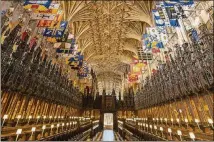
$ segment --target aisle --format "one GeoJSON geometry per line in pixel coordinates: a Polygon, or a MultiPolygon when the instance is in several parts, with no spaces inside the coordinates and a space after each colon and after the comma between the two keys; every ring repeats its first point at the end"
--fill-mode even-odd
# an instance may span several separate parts
{"type": "Polygon", "coordinates": [[[102,141],[114,141],[115,140],[114,135],[114,134],[113,130],[104,130],[103,132],[103,136],[102,141]]]}

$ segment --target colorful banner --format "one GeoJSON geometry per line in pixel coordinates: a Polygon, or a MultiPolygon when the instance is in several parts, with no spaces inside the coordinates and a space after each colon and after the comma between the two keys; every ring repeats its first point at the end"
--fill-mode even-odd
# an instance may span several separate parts
{"type": "Polygon", "coordinates": [[[54,30],[52,29],[46,28],[43,34],[43,36],[52,37],[54,32],[54,30]]]}
{"type": "Polygon", "coordinates": [[[24,8],[27,9],[32,9],[43,10],[47,10],[51,4],[51,0],[46,0],[38,1],[26,0],[24,4],[24,8]]]}
{"type": "Polygon", "coordinates": [[[162,9],[158,8],[160,9],[156,9],[152,10],[152,12],[155,23],[156,26],[165,26],[165,17],[163,13],[162,9]]]}
{"type": "Polygon", "coordinates": [[[42,13],[31,13],[30,18],[34,20],[54,20],[54,19],[56,15],[56,14],[42,13]]]}
{"type": "Polygon", "coordinates": [[[165,0],[164,2],[164,6],[175,6],[176,4],[185,5],[190,5],[194,4],[194,1],[192,0],[165,0]]]}
{"type": "Polygon", "coordinates": [[[50,27],[53,21],[51,20],[43,20],[43,19],[39,21],[37,25],[37,27],[50,27]]]}
{"type": "Polygon", "coordinates": [[[136,83],[138,80],[138,75],[134,74],[130,74],[129,73],[128,78],[129,83],[136,83]]]}
{"type": "Polygon", "coordinates": [[[46,13],[51,14],[57,14],[60,4],[58,3],[56,3],[52,2],[47,10],[43,10],[33,9],[33,12],[36,13],[45,13],[48,14],[46,13]]]}
{"type": "Polygon", "coordinates": [[[76,55],[74,56],[76,57],[71,57],[68,61],[68,65],[70,65],[72,69],[79,69],[79,67],[81,67],[83,63],[83,55],[80,54],[80,52],[76,55]]]}
{"type": "Polygon", "coordinates": [[[80,79],[85,78],[88,76],[89,70],[86,62],[84,62],[83,66],[79,68],[78,73],[78,75],[80,79]]]}

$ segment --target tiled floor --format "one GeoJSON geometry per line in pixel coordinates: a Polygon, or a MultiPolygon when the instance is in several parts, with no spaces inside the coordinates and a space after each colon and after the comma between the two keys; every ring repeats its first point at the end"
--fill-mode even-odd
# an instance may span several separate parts
{"type": "Polygon", "coordinates": [[[103,132],[103,136],[102,141],[114,141],[115,139],[114,138],[114,134],[113,130],[104,130],[103,132]]]}

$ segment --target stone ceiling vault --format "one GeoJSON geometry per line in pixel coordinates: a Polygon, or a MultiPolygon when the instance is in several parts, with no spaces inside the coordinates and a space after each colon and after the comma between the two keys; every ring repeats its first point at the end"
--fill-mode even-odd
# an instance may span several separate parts
{"type": "MultiPolygon", "coordinates": [[[[99,81],[102,82],[108,81],[109,77],[113,80],[121,81],[122,77],[129,67],[129,63],[131,63],[133,56],[137,56],[137,47],[141,46],[141,39],[142,35],[145,31],[145,28],[152,25],[151,10],[153,8],[154,2],[152,1],[60,1],[62,4],[62,8],[65,12],[64,19],[69,21],[69,30],[75,35],[78,46],[82,51],[84,58],[91,66],[97,75],[99,81]]],[[[109,88],[109,86],[104,86],[104,88],[109,88]]]]}

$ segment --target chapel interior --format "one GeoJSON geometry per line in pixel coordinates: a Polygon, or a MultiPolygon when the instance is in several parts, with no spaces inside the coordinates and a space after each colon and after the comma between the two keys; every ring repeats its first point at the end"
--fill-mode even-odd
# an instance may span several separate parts
{"type": "Polygon", "coordinates": [[[39,1],[25,0],[2,0],[1,5],[1,74],[1,141],[214,141],[213,106],[214,96],[213,21],[213,1],[183,0],[115,0],[43,0],[39,1]]]}

